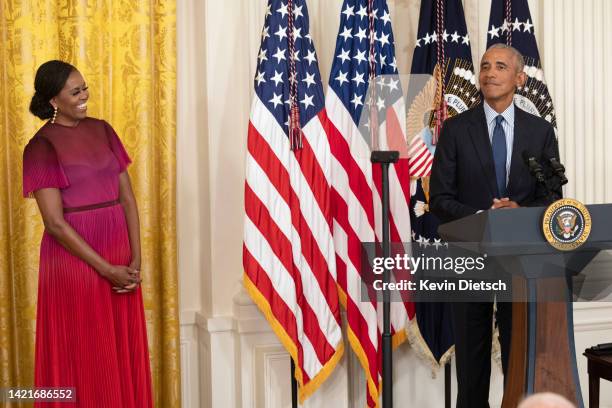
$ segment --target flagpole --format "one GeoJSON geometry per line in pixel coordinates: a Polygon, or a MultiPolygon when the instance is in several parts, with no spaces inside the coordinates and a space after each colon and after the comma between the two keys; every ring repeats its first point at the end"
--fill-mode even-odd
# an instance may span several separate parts
{"type": "MultiPolygon", "coordinates": [[[[385,267],[383,274],[383,314],[382,353],[382,408],[392,408],[393,404],[393,395],[392,388],[393,384],[392,363],[392,339],[390,317],[390,306],[391,298],[387,283],[390,283],[390,271],[385,267]]],[[[389,164],[398,162],[399,156],[399,151],[372,151],[371,156],[371,162],[375,164],[378,163],[381,165],[382,189],[382,241],[383,257],[390,257],[389,217],[389,180],[388,176],[389,164]]]]}
{"type": "Polygon", "coordinates": [[[451,408],[451,363],[450,358],[449,360],[445,365],[445,382],[444,380],[445,386],[445,408],[451,408]]]}
{"type": "Polygon", "coordinates": [[[292,357],[290,357],[290,368],[291,388],[291,392],[292,408],[298,408],[297,387],[297,381],[295,377],[295,364],[292,357]]]}

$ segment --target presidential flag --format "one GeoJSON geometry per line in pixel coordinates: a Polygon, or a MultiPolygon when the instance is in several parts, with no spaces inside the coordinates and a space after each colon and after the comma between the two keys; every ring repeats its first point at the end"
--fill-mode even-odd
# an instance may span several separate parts
{"type": "Polygon", "coordinates": [[[517,90],[514,97],[515,104],[527,112],[543,118],[552,124],[556,132],[557,126],[553,103],[545,81],[535,36],[535,31],[527,0],[493,0],[492,3],[487,35],[487,48],[496,43],[504,43],[512,46],[524,55],[525,63],[524,71],[527,77],[525,85],[517,90]]]}
{"type": "MultiPolygon", "coordinates": [[[[429,178],[437,141],[443,121],[476,105],[480,99],[476,84],[477,80],[471,58],[470,39],[466,26],[463,8],[460,0],[421,1],[418,33],[412,61],[411,74],[430,74],[431,78],[422,89],[408,91],[407,134],[409,145],[411,184],[411,196],[410,207],[411,213],[412,239],[424,247],[432,245],[437,248],[443,243],[437,234],[438,220],[429,210],[429,178]]],[[[450,358],[454,341],[449,303],[416,303],[416,324],[410,324],[410,342],[435,368],[450,358]]]]}
{"type": "MultiPolygon", "coordinates": [[[[348,339],[365,372],[367,384],[367,404],[372,407],[378,405],[381,373],[381,341],[382,307],[376,300],[366,301],[361,299],[362,272],[361,267],[361,242],[380,242],[382,237],[380,165],[373,166],[370,161],[370,150],[383,149],[403,150],[403,156],[407,155],[405,139],[405,107],[397,69],[391,20],[386,0],[345,0],[341,10],[339,29],[326,99],[326,109],[331,123],[329,133],[333,172],[332,193],[334,208],[333,232],[341,302],[346,310],[348,339]]],[[[407,159],[390,167],[390,237],[392,242],[410,242],[409,183],[407,159]]],[[[405,328],[413,312],[413,304],[395,301],[391,306],[391,319],[394,346],[401,344],[406,336],[405,328]]]]}
{"type": "Polygon", "coordinates": [[[323,92],[315,48],[309,32],[308,13],[305,0],[269,0],[254,81],[254,91],[248,131],[248,146],[246,158],[245,205],[243,260],[245,287],[268,321],[295,363],[295,377],[298,381],[300,402],[311,395],[330,374],[342,356],[343,345],[336,277],[335,253],[332,234],[331,181],[332,158],[328,139],[323,92]]]}

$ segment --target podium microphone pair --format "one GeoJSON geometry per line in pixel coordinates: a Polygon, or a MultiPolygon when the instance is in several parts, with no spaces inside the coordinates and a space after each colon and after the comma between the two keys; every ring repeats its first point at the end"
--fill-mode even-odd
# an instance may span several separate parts
{"type": "MultiPolygon", "coordinates": [[[[543,184],[547,184],[547,177],[545,177],[544,168],[530,152],[523,150],[522,155],[523,159],[527,165],[531,174],[535,177],[538,182],[543,184]]],[[[554,157],[548,158],[547,163],[554,174],[558,179],[559,186],[566,185],[568,181],[565,175],[565,167],[559,162],[557,158],[554,157]]],[[[552,174],[548,179],[549,180],[552,178],[552,174]]]]}
{"type": "Polygon", "coordinates": [[[544,164],[547,165],[546,171],[540,162],[536,159],[534,155],[527,151],[523,151],[522,156],[529,169],[530,172],[541,186],[545,189],[547,198],[550,203],[562,198],[562,186],[568,183],[568,181],[565,175],[565,167],[554,156],[545,160],[544,164]]]}

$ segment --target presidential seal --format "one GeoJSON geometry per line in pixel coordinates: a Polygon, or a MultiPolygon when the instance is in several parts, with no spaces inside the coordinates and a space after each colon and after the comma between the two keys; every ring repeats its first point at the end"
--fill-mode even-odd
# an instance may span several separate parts
{"type": "Polygon", "coordinates": [[[578,201],[573,199],[562,199],[555,202],[548,207],[544,214],[542,225],[544,235],[549,244],[558,250],[569,251],[576,249],[586,242],[591,230],[591,217],[586,207],[578,201]]]}

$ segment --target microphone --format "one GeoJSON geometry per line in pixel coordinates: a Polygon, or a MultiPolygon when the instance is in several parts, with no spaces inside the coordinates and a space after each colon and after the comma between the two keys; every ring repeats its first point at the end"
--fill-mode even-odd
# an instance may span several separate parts
{"type": "Polygon", "coordinates": [[[533,155],[532,155],[527,151],[525,149],[522,153],[523,160],[527,165],[531,174],[534,176],[539,183],[546,184],[546,181],[544,175],[542,166],[540,164],[533,155]]]}
{"type": "Polygon", "coordinates": [[[551,167],[556,174],[559,179],[560,185],[564,185],[568,183],[568,180],[565,175],[565,167],[554,157],[553,157],[549,159],[549,163],[551,167]]]}

